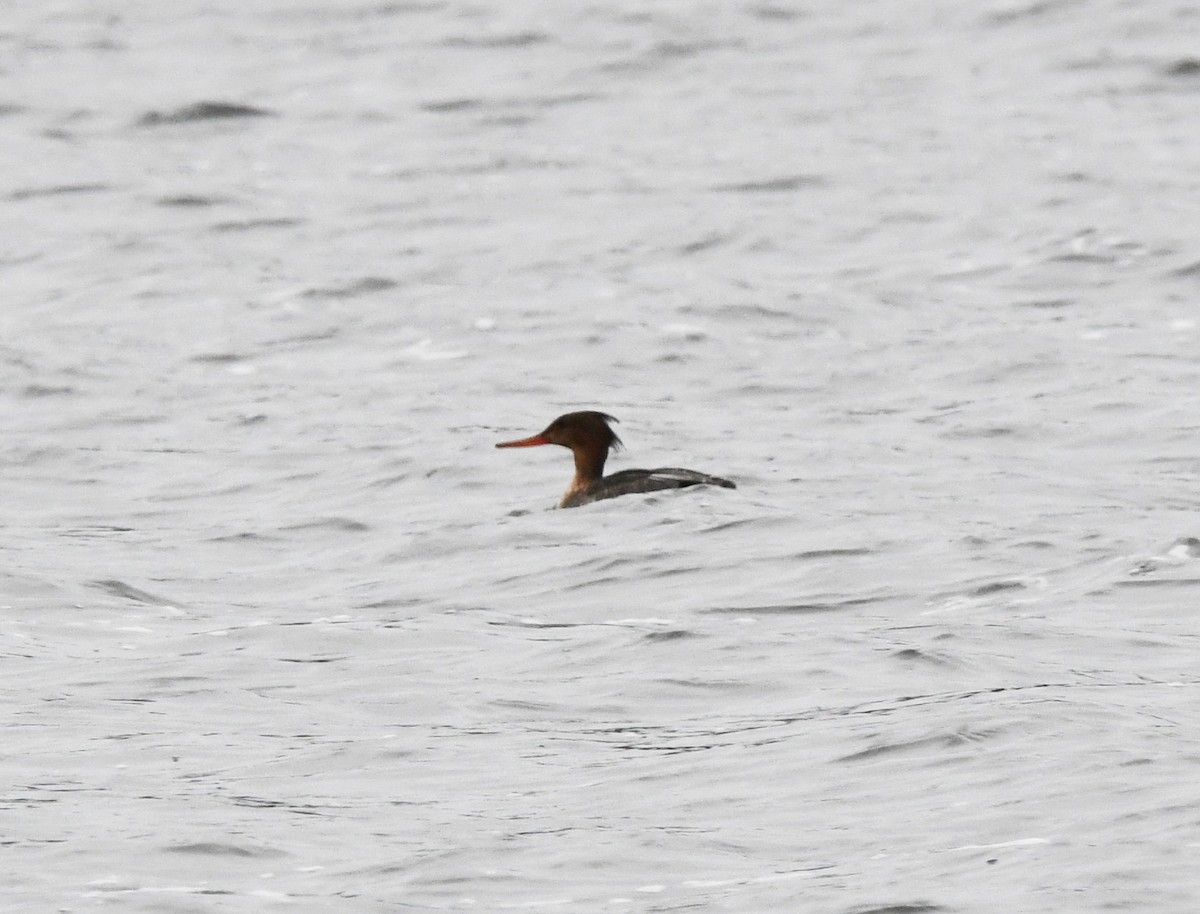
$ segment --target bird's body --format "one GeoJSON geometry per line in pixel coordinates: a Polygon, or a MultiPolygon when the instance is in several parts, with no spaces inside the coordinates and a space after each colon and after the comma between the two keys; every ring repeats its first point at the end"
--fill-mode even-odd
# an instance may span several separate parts
{"type": "Polygon", "coordinates": [[[622,443],[609,424],[618,420],[607,414],[596,411],[581,411],[561,415],[542,432],[529,438],[497,443],[498,448],[530,447],[551,444],[567,447],[574,454],[575,474],[558,507],[573,507],[623,495],[686,487],[704,484],[736,489],[735,484],[725,479],[681,468],[631,469],[604,476],[603,471],[610,449],[620,449],[622,443]]]}

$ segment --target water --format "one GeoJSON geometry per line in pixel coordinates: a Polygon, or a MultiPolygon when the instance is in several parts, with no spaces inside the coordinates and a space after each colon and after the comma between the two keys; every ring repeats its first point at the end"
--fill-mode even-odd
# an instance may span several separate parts
{"type": "Polygon", "coordinates": [[[418,3],[301,6],[279,3],[9,5],[1,38],[5,236],[0,250],[4,460],[2,909],[14,911],[940,911],[1194,911],[1200,898],[1197,477],[1200,71],[1195,10],[1173,3],[913,3],[899,5],[418,3]],[[565,451],[493,449],[575,407],[614,412],[628,447],[610,467],[682,465],[735,478],[739,489],[663,493],[553,512],[571,471],[565,451]]]}

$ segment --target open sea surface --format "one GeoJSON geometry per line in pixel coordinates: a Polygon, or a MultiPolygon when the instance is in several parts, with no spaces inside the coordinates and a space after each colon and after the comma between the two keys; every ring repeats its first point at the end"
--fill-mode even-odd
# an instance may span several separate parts
{"type": "Polygon", "coordinates": [[[0,36],[0,408],[4,486],[0,533],[0,910],[7,912],[818,912],[822,914],[1197,912],[1200,897],[1200,7],[1171,0],[561,3],[55,0],[4,4],[0,36]],[[609,467],[679,465],[734,478],[739,488],[656,493],[552,511],[572,472],[566,451],[493,449],[585,407],[616,414],[627,447],[609,467]]]}

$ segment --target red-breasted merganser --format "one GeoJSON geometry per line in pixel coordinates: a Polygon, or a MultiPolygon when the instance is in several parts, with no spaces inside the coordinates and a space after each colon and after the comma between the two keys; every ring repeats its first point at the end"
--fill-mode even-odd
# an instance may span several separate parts
{"type": "Polygon", "coordinates": [[[523,439],[498,443],[497,448],[529,447],[554,444],[569,448],[574,453],[575,475],[559,506],[564,509],[622,495],[685,487],[701,484],[714,485],[732,489],[736,487],[733,481],[681,468],[631,469],[604,476],[603,472],[610,448],[619,449],[623,444],[608,423],[617,421],[613,416],[597,411],[582,411],[565,414],[557,418],[539,434],[523,439]]]}

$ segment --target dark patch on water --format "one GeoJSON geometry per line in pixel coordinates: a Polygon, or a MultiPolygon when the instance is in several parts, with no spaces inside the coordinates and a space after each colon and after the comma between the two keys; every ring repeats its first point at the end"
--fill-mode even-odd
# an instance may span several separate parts
{"type": "Polygon", "coordinates": [[[619,575],[607,575],[588,578],[587,580],[576,581],[562,585],[562,591],[569,592],[587,589],[608,584],[613,584],[627,579],[623,576],[619,575]]]}
{"type": "Polygon", "coordinates": [[[343,286],[307,289],[301,295],[306,298],[320,298],[347,299],[392,289],[398,287],[398,282],[388,278],[373,276],[367,276],[349,283],[343,286]]]}
{"type": "Polygon", "coordinates": [[[876,550],[865,548],[830,548],[828,549],[810,550],[795,554],[794,558],[803,560],[839,557],[848,557],[870,555],[876,550]]]}
{"type": "MultiPolygon", "coordinates": [[[[388,488],[406,481],[410,478],[408,473],[400,473],[375,480],[369,481],[368,486],[372,488],[388,488]]],[[[508,516],[521,516],[529,511],[517,511],[509,514],[508,516]]]]}
{"type": "Polygon", "coordinates": [[[223,364],[230,364],[245,361],[248,357],[240,353],[226,352],[218,352],[214,353],[202,353],[191,357],[188,361],[204,364],[208,363],[223,364]]]}
{"type": "Polygon", "coordinates": [[[70,395],[75,393],[75,388],[68,386],[52,386],[33,384],[22,389],[21,394],[26,397],[31,398],[38,398],[56,396],[70,395]]]}
{"type": "Polygon", "coordinates": [[[1014,303],[1014,307],[1045,310],[1066,308],[1077,303],[1074,299],[1064,298],[1056,299],[1039,299],[1014,303]]]}
{"type": "Polygon", "coordinates": [[[536,96],[520,100],[512,100],[514,104],[519,102],[541,108],[550,108],[598,100],[606,98],[606,96],[598,93],[586,92],[577,92],[558,95],[536,96]]]}
{"type": "Polygon", "coordinates": [[[708,533],[719,532],[751,526],[758,526],[763,522],[757,518],[744,518],[742,519],[719,523],[709,527],[704,528],[698,531],[700,533],[708,533]]]}
{"type": "Polygon", "coordinates": [[[322,518],[298,524],[286,526],[280,529],[287,531],[295,531],[319,529],[328,529],[345,532],[367,532],[372,528],[368,525],[352,519],[340,517],[331,517],[329,518],[322,518]]]}
{"type": "Polygon", "coordinates": [[[194,675],[180,675],[178,676],[172,676],[154,677],[148,680],[149,685],[159,688],[168,688],[185,684],[200,683],[210,683],[211,681],[207,677],[194,675]]]}
{"type": "Polygon", "coordinates": [[[93,193],[105,191],[113,189],[111,185],[100,183],[81,183],[77,184],[57,185],[39,188],[30,188],[17,190],[10,193],[8,199],[14,201],[65,195],[93,193]]]}
{"type": "Polygon", "coordinates": [[[678,248],[678,252],[683,255],[689,255],[701,252],[718,246],[728,242],[733,236],[723,233],[713,232],[700,239],[683,245],[678,248]]]}
{"type": "Polygon", "coordinates": [[[680,312],[684,314],[697,313],[734,320],[769,319],[786,319],[790,321],[797,321],[799,317],[795,312],[784,309],[774,308],[759,304],[743,304],[722,304],[717,306],[687,305],[681,308],[680,312]]]}
{"type": "Polygon", "coordinates": [[[199,208],[217,205],[229,202],[229,198],[217,196],[208,196],[185,194],[160,197],[156,202],[158,206],[184,208],[199,208]]]}
{"type": "Polygon", "coordinates": [[[949,910],[943,906],[925,902],[914,902],[877,906],[857,906],[846,910],[844,914],[931,914],[932,913],[949,910]]]}
{"type": "Polygon", "coordinates": [[[892,655],[894,658],[905,662],[923,663],[939,667],[951,667],[954,665],[939,655],[927,653],[915,648],[907,648],[896,651],[892,655]]]}
{"type": "Polygon", "coordinates": [[[422,103],[420,109],[432,113],[452,113],[480,109],[484,104],[483,99],[473,98],[460,98],[442,101],[422,103]]]}
{"type": "Polygon", "coordinates": [[[500,114],[483,118],[480,123],[501,126],[510,126],[514,127],[527,125],[534,122],[535,118],[527,114],[500,114]]]}
{"type": "Polygon", "coordinates": [[[1077,0],[1039,0],[1020,8],[1004,10],[989,15],[985,18],[998,25],[1005,25],[1025,19],[1040,16],[1058,9],[1076,4],[1077,0]]]}
{"type": "MultiPolygon", "coordinates": [[[[1114,582],[1114,587],[1192,587],[1200,585],[1200,578],[1155,578],[1151,579],[1141,578],[1114,582]]],[[[1144,574],[1157,569],[1154,567],[1137,568],[1132,573],[1144,574]]]]}
{"type": "Polygon", "coordinates": [[[644,636],[644,640],[650,642],[659,642],[678,641],[687,639],[697,637],[696,633],[688,630],[669,630],[665,631],[657,631],[648,633],[644,636]]]}
{"type": "Polygon", "coordinates": [[[884,743],[841,757],[838,761],[846,762],[867,760],[881,756],[916,751],[921,751],[931,748],[952,748],[978,742],[993,735],[993,732],[960,730],[952,733],[893,743],[884,743]]]}
{"type": "Polygon", "coordinates": [[[140,589],[115,579],[92,581],[92,586],[118,597],[149,605],[170,606],[179,606],[178,601],[171,600],[140,589]]]}
{"type": "Polygon", "coordinates": [[[390,597],[384,599],[358,604],[356,608],[367,609],[383,609],[406,608],[423,605],[424,600],[417,597],[390,597]]]}
{"type": "Polygon", "coordinates": [[[820,176],[804,175],[793,175],[732,184],[714,186],[712,189],[719,192],[746,193],[767,193],[788,192],[806,188],[826,186],[828,182],[820,176]]]}
{"type": "Polygon", "coordinates": [[[700,40],[687,41],[683,40],[666,40],[660,42],[653,47],[647,55],[649,59],[667,60],[691,58],[710,51],[723,49],[736,46],[727,42],[700,40]]]}
{"type": "Polygon", "coordinates": [[[1117,257],[1113,255],[1081,252],[1072,252],[1056,255],[1047,258],[1049,262],[1086,264],[1113,264],[1117,262],[1117,257]]]}
{"type": "Polygon", "coordinates": [[[248,858],[277,857],[282,856],[282,852],[278,850],[269,848],[257,848],[251,849],[232,844],[217,842],[196,842],[166,846],[162,850],[172,853],[195,854],[207,856],[239,857],[248,858]]]}
{"type": "Polygon", "coordinates": [[[1200,59],[1191,57],[1187,57],[1176,60],[1164,67],[1162,71],[1163,75],[1170,77],[1182,77],[1191,78],[1200,77],[1200,59]]]}
{"type": "MultiPolygon", "coordinates": [[[[494,98],[466,97],[425,102],[418,107],[430,113],[456,113],[487,109],[495,112],[489,122],[508,120],[527,121],[532,119],[527,109],[546,109],[592,101],[605,97],[594,92],[574,93],[494,98]]],[[[522,167],[563,167],[563,163],[536,159],[525,160],[501,158],[486,167],[472,167],[468,169],[435,169],[434,173],[465,173],[488,172],[515,165],[522,167]]]]}
{"type": "Polygon", "coordinates": [[[1000,592],[1018,589],[1025,589],[1026,585],[1020,581],[1012,580],[1002,580],[988,583],[980,586],[969,592],[969,595],[978,597],[985,596],[1000,592]]]}
{"type": "Polygon", "coordinates": [[[288,804],[283,801],[247,796],[232,796],[231,799],[235,805],[252,808],[275,808],[286,807],[288,804]]]}
{"type": "MultiPolygon", "coordinates": [[[[751,681],[728,679],[705,679],[696,677],[688,678],[678,678],[672,677],[657,680],[664,684],[692,689],[723,690],[743,689],[757,692],[761,690],[762,684],[757,681],[751,681]]],[[[715,731],[703,734],[712,737],[723,735],[723,731],[715,731]]],[[[702,748],[715,748],[716,744],[714,743],[702,748]]]]}
{"type": "Polygon", "coordinates": [[[407,15],[443,9],[448,5],[444,2],[422,2],[415,0],[412,2],[384,2],[373,5],[365,5],[361,7],[348,9],[346,13],[356,19],[360,20],[399,15],[407,15]]]}
{"type": "Polygon", "coordinates": [[[452,36],[444,40],[442,44],[447,47],[492,49],[507,48],[522,48],[544,43],[550,40],[545,33],[531,31],[489,36],[452,36]]]}
{"type": "Polygon", "coordinates": [[[236,220],[217,223],[212,226],[212,230],[216,232],[235,232],[246,231],[263,228],[290,228],[303,224],[304,220],[298,218],[284,217],[261,218],[242,220],[236,220]]]}
{"type": "Polygon", "coordinates": [[[544,712],[553,710],[557,707],[550,703],[516,699],[500,699],[489,702],[489,705],[498,708],[507,708],[522,711],[544,712]]]}
{"type": "Polygon", "coordinates": [[[340,332],[339,327],[329,327],[328,329],[283,337],[269,341],[266,345],[273,347],[290,347],[322,342],[338,337],[340,332]]]}
{"type": "Polygon", "coordinates": [[[1182,278],[1187,278],[1200,276],[1200,261],[1197,261],[1184,267],[1171,271],[1170,275],[1182,278]]]}
{"type": "MultiPolygon", "coordinates": [[[[869,406],[871,407],[853,408],[846,410],[846,415],[852,417],[861,417],[884,416],[900,415],[909,412],[908,407],[869,406]]],[[[929,417],[915,420],[921,423],[932,421],[929,417]]]]}
{"type": "Polygon", "coordinates": [[[151,111],[140,117],[136,124],[141,127],[181,124],[205,121],[269,117],[276,115],[273,111],[244,104],[218,101],[201,101],[166,112],[151,111]]]}
{"type": "Polygon", "coordinates": [[[206,542],[221,543],[252,542],[276,542],[280,538],[272,537],[267,537],[258,533],[250,532],[243,532],[239,533],[209,538],[206,542]]]}
{"type": "Polygon", "coordinates": [[[116,533],[126,533],[133,532],[135,528],[115,525],[88,525],[65,529],[63,535],[72,537],[83,538],[97,537],[116,533]]]}
{"type": "Polygon", "coordinates": [[[969,427],[962,426],[943,432],[943,437],[958,439],[987,439],[1012,436],[1018,434],[1018,430],[1009,426],[997,426],[969,427]]]}
{"type": "Polygon", "coordinates": [[[581,567],[585,568],[593,575],[599,572],[607,572],[627,567],[637,567],[644,563],[664,561],[671,559],[672,555],[668,550],[655,549],[636,556],[600,556],[581,563],[581,567]]]}
{"type": "Polygon", "coordinates": [[[838,601],[820,601],[740,607],[712,607],[698,610],[703,613],[718,614],[777,615],[825,613],[848,609],[879,602],[879,598],[858,598],[838,601]]]}

